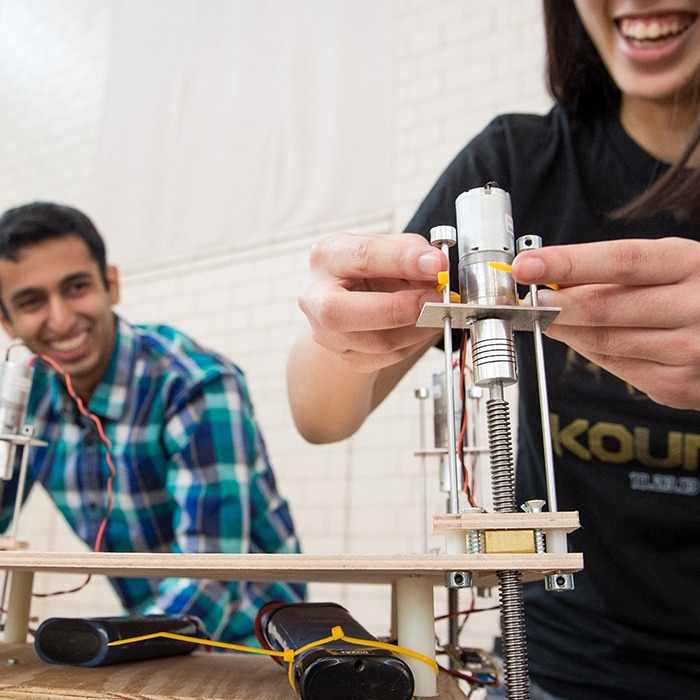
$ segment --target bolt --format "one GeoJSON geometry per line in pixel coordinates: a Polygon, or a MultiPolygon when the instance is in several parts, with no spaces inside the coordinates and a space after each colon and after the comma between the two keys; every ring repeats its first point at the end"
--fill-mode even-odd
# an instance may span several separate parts
{"type": "MultiPolygon", "coordinates": [[[[531,513],[541,513],[546,502],[541,499],[533,499],[525,502],[521,507],[523,511],[531,513]]],[[[546,552],[546,541],[544,532],[540,529],[533,529],[535,550],[538,554],[546,552]]]]}
{"type": "MultiPolygon", "coordinates": [[[[467,552],[470,554],[479,554],[483,552],[483,533],[479,530],[469,530],[467,536],[467,552]]],[[[460,513],[464,514],[473,513],[483,513],[483,508],[477,506],[475,507],[465,507],[460,509],[460,513]]]]}
{"type": "Polygon", "coordinates": [[[538,513],[543,512],[543,508],[546,504],[546,501],[539,499],[533,499],[525,502],[521,507],[522,511],[533,513],[538,513]]]}

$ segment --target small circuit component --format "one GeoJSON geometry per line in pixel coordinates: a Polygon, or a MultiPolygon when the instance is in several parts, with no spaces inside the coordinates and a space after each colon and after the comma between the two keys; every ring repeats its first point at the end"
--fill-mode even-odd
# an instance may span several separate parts
{"type": "Polygon", "coordinates": [[[483,649],[462,647],[456,645],[448,644],[443,647],[443,650],[455,665],[457,670],[470,675],[476,679],[486,684],[489,683],[502,674],[503,670],[490,654],[483,649]]]}

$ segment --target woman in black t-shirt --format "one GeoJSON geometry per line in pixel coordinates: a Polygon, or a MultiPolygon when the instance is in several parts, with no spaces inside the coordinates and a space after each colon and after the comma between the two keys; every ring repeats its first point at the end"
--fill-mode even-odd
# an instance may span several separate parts
{"type": "MultiPolygon", "coordinates": [[[[446,262],[425,240],[432,225],[455,224],[454,199],[462,192],[494,180],[511,195],[516,235],[535,234],[543,238],[544,248],[521,253],[512,264],[513,277],[521,284],[556,284],[559,290],[544,290],[539,302],[563,309],[546,332],[545,354],[560,510],[579,510],[583,527],[569,538],[573,549],[583,552],[585,570],[576,576],[576,589],[562,594],[545,593],[539,583],[525,590],[525,607],[531,678],[551,696],[573,700],[692,698],[700,693],[700,478],[700,151],[700,0],[658,1],[545,0],[549,83],[557,104],[547,116],[507,115],[496,119],[464,149],[434,185],[404,234],[378,236],[337,234],[318,241],[311,253],[311,276],[299,300],[311,326],[292,351],[288,370],[290,402],[299,432],[310,442],[330,442],[350,436],[428,348],[438,343],[442,331],[414,326],[424,302],[442,300],[434,284],[446,262]]],[[[544,495],[532,352],[519,343],[520,383],[517,485],[518,502],[544,495]]]]}

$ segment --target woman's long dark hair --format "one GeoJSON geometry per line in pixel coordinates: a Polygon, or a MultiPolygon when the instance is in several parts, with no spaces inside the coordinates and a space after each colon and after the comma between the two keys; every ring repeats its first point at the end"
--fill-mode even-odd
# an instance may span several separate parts
{"type": "MultiPolygon", "coordinates": [[[[619,109],[621,94],[608,72],[582,23],[572,0],[544,0],[544,13],[547,44],[547,72],[550,94],[570,111],[575,122],[592,114],[619,109]]],[[[618,211],[612,216],[637,218],[671,213],[681,218],[700,220],[700,166],[688,169],[688,161],[700,144],[700,116],[681,156],[647,191],[618,211]]]]}

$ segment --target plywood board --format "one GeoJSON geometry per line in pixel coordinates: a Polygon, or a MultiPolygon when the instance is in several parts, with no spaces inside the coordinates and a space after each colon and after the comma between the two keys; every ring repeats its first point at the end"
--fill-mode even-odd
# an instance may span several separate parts
{"type": "Polygon", "coordinates": [[[427,577],[436,585],[443,585],[447,571],[471,571],[474,584],[486,586],[498,584],[496,572],[506,570],[522,571],[522,581],[537,580],[552,572],[575,573],[583,568],[583,555],[574,553],[520,554],[457,554],[357,555],[269,554],[177,554],[153,553],[86,553],[64,552],[0,551],[0,569],[39,572],[87,573],[126,577],[180,577],[193,579],[305,582],[374,583],[393,583],[402,577],[413,576],[427,577]]]}
{"type": "Polygon", "coordinates": [[[568,533],[579,528],[579,515],[577,511],[562,511],[558,512],[527,513],[523,512],[503,513],[482,513],[442,514],[433,516],[433,534],[441,534],[457,530],[530,530],[537,529],[545,531],[558,530],[568,533]]]}
{"type": "MultiPolygon", "coordinates": [[[[286,670],[270,659],[247,654],[196,652],[192,655],[94,668],[86,668],[49,664],[40,660],[31,645],[0,645],[0,698],[12,698],[20,700],[280,700],[293,700],[298,697],[287,681],[286,670]]],[[[463,700],[466,696],[448,675],[441,673],[438,678],[439,700],[463,700]]]]}

